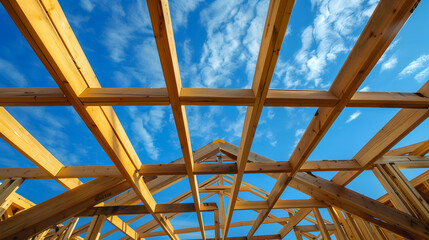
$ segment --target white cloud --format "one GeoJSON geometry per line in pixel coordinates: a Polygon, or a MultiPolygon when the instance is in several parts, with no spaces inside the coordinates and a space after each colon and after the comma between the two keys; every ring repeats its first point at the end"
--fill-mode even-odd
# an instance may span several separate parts
{"type": "Polygon", "coordinates": [[[188,25],[187,24],[188,16],[190,12],[194,11],[202,0],[175,0],[170,2],[170,8],[173,26],[173,28],[176,32],[180,27],[188,25]]]}
{"type": "Polygon", "coordinates": [[[91,12],[95,6],[95,4],[90,0],[80,0],[80,6],[85,10],[89,12],[91,12]]]}
{"type": "Polygon", "coordinates": [[[352,113],[346,121],[346,123],[348,123],[358,118],[361,114],[361,112],[359,111],[355,111],[357,112],[352,113]]]}
{"type": "Polygon", "coordinates": [[[268,119],[272,120],[275,116],[275,113],[274,112],[270,107],[267,112],[267,115],[268,119]]]}
{"type": "Polygon", "coordinates": [[[305,131],[305,129],[297,129],[295,132],[295,137],[301,137],[305,131]]]}
{"type": "Polygon", "coordinates": [[[144,148],[151,159],[156,160],[159,158],[159,151],[157,147],[155,147],[154,140],[153,136],[149,133],[143,125],[143,121],[142,118],[138,118],[133,120],[133,124],[132,125],[135,132],[139,134],[139,138],[135,138],[140,142],[144,144],[144,148]]]}
{"type": "Polygon", "coordinates": [[[160,150],[155,144],[155,134],[162,130],[165,122],[165,111],[167,107],[163,107],[159,106],[151,107],[149,111],[143,111],[139,108],[132,106],[134,107],[128,107],[127,109],[132,121],[131,124],[134,130],[133,139],[138,143],[137,146],[143,145],[144,149],[150,158],[154,160],[158,160],[160,154],[160,150]]]}
{"type": "Polygon", "coordinates": [[[427,68],[421,71],[417,74],[416,74],[414,78],[419,82],[427,81],[429,76],[429,67],[427,67],[427,68]]]}
{"type": "Polygon", "coordinates": [[[369,92],[370,91],[370,87],[368,86],[366,86],[362,88],[358,91],[363,92],[369,92]]]}
{"type": "Polygon", "coordinates": [[[399,74],[400,78],[404,78],[411,75],[416,74],[414,78],[420,81],[427,76],[427,72],[428,72],[427,68],[429,65],[429,54],[425,55],[422,55],[407,65],[399,74]],[[419,70],[423,69],[424,67],[424,70],[417,73],[419,70]]]}
{"type": "Polygon", "coordinates": [[[266,138],[268,139],[271,146],[276,147],[276,146],[278,142],[275,138],[272,131],[270,130],[268,130],[266,134],[266,138]]]}
{"type": "Polygon", "coordinates": [[[27,81],[23,74],[21,74],[19,70],[15,68],[13,64],[6,60],[0,58],[0,77],[1,75],[3,80],[0,86],[2,85],[5,87],[24,87],[27,85],[27,81]],[[4,84],[7,83],[9,84],[4,84]]]}
{"type": "Polygon", "coordinates": [[[398,61],[397,60],[396,56],[391,56],[393,57],[390,57],[387,61],[382,64],[381,69],[380,71],[383,72],[383,71],[392,69],[396,66],[398,61]]]}
{"type": "Polygon", "coordinates": [[[330,85],[322,82],[322,77],[329,64],[335,61],[340,54],[347,53],[350,49],[354,42],[355,37],[353,35],[355,30],[363,24],[369,17],[377,3],[371,2],[364,2],[363,0],[351,1],[334,0],[328,1],[322,1],[312,0],[312,9],[316,9],[316,16],[312,25],[305,28],[301,35],[302,48],[295,54],[295,61],[297,66],[296,70],[296,74],[304,76],[305,81],[304,86],[310,83],[316,87],[320,85],[326,87],[330,85]]]}
{"type": "Polygon", "coordinates": [[[207,39],[203,45],[202,54],[198,66],[202,85],[208,87],[219,87],[231,85],[235,79],[231,79],[235,72],[240,66],[245,66],[246,71],[248,78],[244,83],[238,83],[243,86],[250,87],[253,77],[265,20],[268,7],[268,1],[264,1],[258,2],[254,0],[250,0],[246,4],[242,4],[242,0],[228,1],[230,0],[219,0],[212,3],[205,9],[200,12],[201,23],[207,31],[207,39]]]}

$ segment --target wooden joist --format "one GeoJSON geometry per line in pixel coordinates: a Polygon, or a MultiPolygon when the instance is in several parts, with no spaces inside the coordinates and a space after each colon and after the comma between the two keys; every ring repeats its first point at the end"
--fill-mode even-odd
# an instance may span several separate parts
{"type": "Polygon", "coordinates": [[[182,151],[183,157],[185,162],[186,170],[191,189],[197,216],[201,231],[202,238],[205,239],[205,234],[202,214],[200,208],[200,197],[199,195],[197,179],[193,172],[194,170],[194,163],[190,138],[186,113],[185,106],[180,104],[180,94],[182,87],[180,76],[179,67],[174,39],[173,29],[170,14],[169,5],[167,0],[148,0],[147,3],[155,39],[157,47],[170,102],[182,151]]]}
{"type": "MultiPolygon", "coordinates": [[[[112,206],[92,207],[78,214],[77,216],[83,216],[106,215],[125,215],[146,214],[150,214],[149,210],[143,205],[123,205],[119,206],[112,206]]],[[[195,207],[193,203],[182,203],[180,204],[157,204],[155,209],[155,213],[175,213],[194,212],[196,211],[195,207]]],[[[218,209],[216,203],[201,203],[200,209],[202,212],[213,211],[218,209]]]]}
{"type": "MultiPolygon", "coordinates": [[[[247,108],[240,144],[239,152],[237,156],[237,161],[238,171],[234,178],[233,185],[233,189],[229,203],[223,231],[223,239],[227,238],[229,227],[233,214],[247,161],[259,121],[274,71],[289,21],[290,16],[294,5],[294,0],[287,0],[283,1],[277,0],[271,0],[269,6],[266,20],[261,42],[254,76],[252,84],[253,95],[255,96],[254,104],[247,108]]],[[[248,233],[248,237],[254,236],[252,230],[248,233]]]]}
{"type": "MultiPolygon", "coordinates": [[[[166,88],[88,88],[79,95],[79,100],[87,106],[161,106],[170,105],[170,99],[166,88]]],[[[255,97],[251,89],[191,88],[182,88],[179,98],[182,105],[221,106],[253,106],[255,102],[255,97]]],[[[429,98],[419,93],[403,92],[356,92],[347,104],[347,107],[366,108],[425,108],[429,107],[429,98]]],[[[72,106],[67,98],[59,88],[0,88],[0,106],[72,106]]],[[[313,90],[295,90],[269,89],[264,104],[265,107],[334,107],[339,100],[336,96],[327,91],[313,90]]]]}

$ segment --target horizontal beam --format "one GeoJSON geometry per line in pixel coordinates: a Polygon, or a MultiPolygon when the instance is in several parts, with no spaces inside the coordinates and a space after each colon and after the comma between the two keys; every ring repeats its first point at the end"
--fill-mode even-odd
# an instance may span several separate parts
{"type": "MultiPolygon", "coordinates": [[[[122,205],[120,206],[112,206],[92,207],[76,215],[80,217],[86,216],[103,215],[111,216],[109,215],[127,215],[146,214],[150,214],[147,208],[143,205],[122,205]]],[[[155,208],[155,213],[173,213],[196,212],[194,203],[178,203],[176,204],[157,204],[155,208]]],[[[214,211],[218,209],[217,204],[215,203],[201,203],[200,208],[202,212],[214,211]]]]}
{"type": "MultiPolygon", "coordinates": [[[[324,208],[328,207],[328,205],[324,203],[314,199],[309,199],[307,200],[278,200],[274,206],[273,209],[278,209],[299,208],[324,208]]],[[[257,210],[268,209],[268,205],[267,201],[238,201],[235,206],[234,210],[257,210]]]]}
{"type": "MultiPolygon", "coordinates": [[[[313,232],[320,231],[318,226],[316,225],[301,225],[299,226],[295,226],[294,229],[295,231],[306,232],[313,232]]],[[[327,230],[330,231],[336,230],[335,225],[333,224],[325,224],[327,230]]]]}
{"type": "MultiPolygon", "coordinates": [[[[88,88],[79,95],[80,101],[88,106],[105,106],[170,105],[170,100],[166,88],[88,88]]],[[[208,105],[231,106],[252,106],[255,100],[252,89],[224,89],[202,88],[183,88],[181,92],[180,99],[182,105],[208,105]]],[[[59,88],[0,88],[0,106],[70,106],[71,104],[59,88]]],[[[429,98],[417,93],[403,92],[356,92],[346,107],[402,108],[425,108],[429,107],[429,98]]],[[[269,89],[264,105],[270,107],[279,106],[288,107],[332,107],[336,105],[338,101],[337,97],[327,91],[309,90],[291,90],[269,89]]]]}
{"type": "MultiPolygon", "coordinates": [[[[63,167],[56,176],[58,178],[90,178],[107,176],[112,177],[121,176],[115,166],[110,165],[106,166],[75,166],[63,167]]],[[[301,172],[316,171],[336,171],[357,170],[362,168],[353,160],[325,160],[323,161],[307,161],[300,170],[301,172]]],[[[140,174],[145,176],[145,178],[150,178],[150,176],[169,175],[186,175],[185,164],[169,163],[171,164],[164,164],[142,165],[140,169],[140,174]]],[[[23,177],[27,179],[48,179],[53,177],[36,167],[27,167],[23,168],[0,168],[0,179],[4,179],[18,177],[23,177]]],[[[288,162],[270,162],[250,163],[246,164],[245,173],[274,173],[291,172],[291,167],[288,162]]],[[[220,164],[194,164],[194,174],[199,175],[224,174],[237,174],[237,165],[234,163],[224,163],[220,164]]]]}

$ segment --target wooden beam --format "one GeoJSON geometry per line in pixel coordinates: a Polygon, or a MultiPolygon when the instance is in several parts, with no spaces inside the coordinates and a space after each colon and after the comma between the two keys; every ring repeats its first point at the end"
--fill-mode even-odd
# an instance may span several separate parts
{"type": "Polygon", "coordinates": [[[337,232],[337,234],[336,236],[338,240],[346,240],[348,239],[346,235],[347,235],[343,228],[343,226],[337,214],[333,208],[332,207],[328,207],[327,209],[333,222],[335,228],[337,232]]]}
{"type": "Polygon", "coordinates": [[[303,173],[298,173],[292,181],[293,187],[307,194],[311,194],[314,198],[345,210],[368,221],[372,222],[398,234],[404,235],[408,238],[408,234],[422,238],[427,238],[429,235],[429,224],[423,221],[401,211],[395,209],[365,196],[322,178],[303,173]]]}
{"type": "MultiPolygon", "coordinates": [[[[131,185],[144,204],[152,211],[155,207],[156,203],[143,180],[136,172],[141,163],[124,130],[112,107],[86,106],[79,100],[79,95],[88,88],[97,88],[101,87],[60,6],[57,1],[38,0],[18,1],[2,1],[2,3],[20,30],[67,98],[120,171],[131,185]]],[[[159,222],[162,228],[168,232],[172,232],[168,222],[153,215],[159,222]]],[[[176,239],[171,233],[169,238],[176,239]]]]}
{"type": "Polygon", "coordinates": [[[168,93],[170,99],[171,107],[174,118],[183,156],[185,162],[187,174],[191,189],[201,233],[203,239],[205,239],[205,234],[202,214],[200,208],[200,200],[197,179],[193,172],[194,170],[194,163],[186,114],[185,106],[180,104],[180,93],[182,89],[179,67],[174,39],[173,29],[171,21],[169,6],[167,0],[149,0],[147,2],[153,30],[166,85],[168,93]]]}
{"type": "Polygon", "coordinates": [[[313,208],[313,212],[315,216],[317,221],[317,225],[322,236],[324,240],[331,240],[330,235],[327,228],[326,227],[322,217],[318,209],[319,208],[313,208]]]}
{"type": "MultiPolygon", "coordinates": [[[[62,167],[56,175],[56,178],[64,179],[69,178],[93,178],[106,176],[113,177],[122,176],[116,166],[109,166],[72,166],[62,167]]],[[[299,171],[301,172],[326,171],[337,171],[358,170],[362,167],[354,160],[324,160],[322,161],[307,161],[299,171]]],[[[182,163],[176,163],[172,164],[152,164],[141,165],[139,173],[148,179],[152,176],[171,175],[187,175],[186,166],[182,163]]],[[[50,179],[54,177],[37,167],[26,167],[24,168],[0,168],[0,180],[10,178],[23,177],[27,179],[50,179]]],[[[247,163],[244,173],[277,173],[290,172],[292,169],[289,162],[274,162],[247,163]]],[[[237,174],[237,165],[234,163],[210,164],[197,164],[194,164],[194,174],[198,175],[227,174],[237,174]]],[[[408,156],[407,159],[398,159],[400,168],[415,168],[429,165],[429,158],[427,157],[421,157],[421,160],[410,161],[408,156]],[[427,158],[428,161],[422,161],[427,158]]],[[[395,162],[395,160],[386,160],[384,161],[395,162]]]]}
{"type": "MultiPolygon", "coordinates": [[[[79,100],[87,106],[163,106],[170,105],[170,100],[166,88],[88,88],[79,95],[79,100]]],[[[254,106],[255,98],[251,89],[191,88],[182,88],[179,99],[182,105],[200,105],[205,106],[209,105],[222,106],[254,106]]],[[[425,108],[429,107],[429,98],[418,93],[404,92],[356,92],[347,104],[347,107],[368,108],[425,108]]],[[[70,106],[71,104],[61,90],[57,88],[0,88],[0,106],[70,106]]],[[[339,100],[336,96],[327,91],[311,90],[295,90],[269,89],[263,106],[274,107],[334,107],[339,100]]]]}
{"type": "Polygon", "coordinates": [[[101,232],[107,217],[104,215],[96,215],[98,216],[94,216],[92,222],[91,220],[90,226],[85,236],[84,240],[98,240],[100,236],[101,232]]]}
{"type": "Polygon", "coordinates": [[[287,224],[283,226],[281,230],[277,233],[279,234],[281,238],[284,238],[289,232],[293,230],[293,228],[307,216],[312,210],[311,208],[304,208],[302,209],[301,209],[295,214],[293,216],[287,224]]]}
{"type": "MultiPolygon", "coordinates": [[[[113,215],[125,215],[146,214],[150,214],[148,209],[143,205],[123,205],[119,206],[112,206],[92,207],[78,214],[78,216],[83,216],[106,215],[108,216],[113,215]]],[[[179,204],[175,204],[157,204],[155,211],[155,213],[175,213],[194,212],[196,211],[194,203],[183,203],[179,204]]],[[[201,203],[200,208],[202,212],[213,211],[217,209],[217,203],[201,203]]]]}
{"type": "MultiPolygon", "coordinates": [[[[378,4],[372,15],[331,86],[329,92],[336,96],[339,100],[335,107],[325,107],[319,108],[290,157],[289,160],[293,168],[291,173],[281,173],[268,199],[272,206],[278,200],[291,179],[298,171],[311,154],[326,133],[350,100],[366,77],[370,72],[408,18],[411,14],[410,10],[415,7],[415,2],[403,0],[394,2],[387,0],[382,0],[378,4]]],[[[270,209],[262,211],[258,217],[259,223],[266,215],[270,209]]],[[[249,233],[249,236],[257,230],[258,226],[256,224],[249,233]]]]}
{"type": "MultiPolygon", "coordinates": [[[[320,231],[318,225],[299,225],[294,227],[294,230],[302,232],[315,232],[320,231]]],[[[326,224],[325,228],[329,231],[331,231],[335,230],[335,226],[332,224],[326,224]]]]}
{"type": "Polygon", "coordinates": [[[8,179],[3,182],[0,186],[0,204],[1,204],[9,198],[20,186],[24,181],[24,179],[22,178],[18,178],[16,179],[8,179]]]}
{"type": "MultiPolygon", "coordinates": [[[[247,161],[253,141],[256,130],[268,91],[283,41],[295,0],[283,1],[272,0],[270,3],[264,28],[253,81],[252,88],[255,99],[253,106],[247,108],[240,144],[239,152],[237,158],[238,172],[234,177],[232,194],[230,200],[224,227],[223,235],[223,239],[227,238],[229,227],[237,199],[247,161]]],[[[248,237],[254,236],[252,231],[248,233],[248,237]]]]}
{"type": "MultiPolygon", "coordinates": [[[[126,223],[121,220],[118,216],[109,216],[108,218],[107,216],[107,221],[109,221],[112,225],[116,227],[116,229],[121,231],[122,232],[128,237],[132,239],[139,239],[139,234],[132,228],[126,223]]],[[[100,236],[100,239],[102,239],[104,234],[100,236]]]]}
{"type": "Polygon", "coordinates": [[[80,212],[130,188],[129,184],[123,178],[98,178],[93,180],[39,204],[26,210],[19,214],[0,223],[0,231],[2,234],[2,239],[26,239],[39,233],[55,224],[58,224],[80,212]]]}
{"type": "MultiPolygon", "coordinates": [[[[277,209],[298,208],[324,208],[329,206],[324,203],[314,199],[309,199],[307,200],[280,200],[274,205],[273,209],[277,209]]],[[[261,210],[266,209],[269,207],[267,201],[238,201],[235,207],[235,210],[261,210]]]]}

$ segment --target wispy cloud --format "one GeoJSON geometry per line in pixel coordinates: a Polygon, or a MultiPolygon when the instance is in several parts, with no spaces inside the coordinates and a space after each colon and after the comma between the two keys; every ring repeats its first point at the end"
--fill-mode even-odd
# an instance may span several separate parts
{"type": "Polygon", "coordinates": [[[1,75],[3,80],[0,86],[9,87],[23,87],[27,85],[27,81],[23,74],[21,74],[19,70],[15,68],[15,66],[10,62],[6,60],[0,58],[0,77],[1,75]]]}
{"type": "Polygon", "coordinates": [[[244,5],[242,0],[237,0],[233,1],[227,0],[219,0],[212,3],[206,8],[202,10],[200,15],[201,23],[207,31],[207,39],[203,45],[202,52],[198,66],[202,85],[208,87],[224,87],[236,83],[242,86],[249,87],[253,78],[257,57],[268,6],[268,1],[264,1],[258,2],[254,0],[249,1],[244,5]],[[235,71],[241,66],[245,66],[246,71],[248,78],[243,82],[238,82],[233,77],[235,71]]]}
{"type": "Polygon", "coordinates": [[[333,63],[339,55],[347,53],[351,49],[356,38],[354,35],[355,30],[361,26],[369,17],[372,13],[377,3],[373,1],[366,2],[362,0],[354,1],[345,1],[337,0],[325,1],[313,0],[312,7],[316,12],[316,16],[312,24],[306,27],[301,34],[301,47],[295,55],[294,63],[288,64],[295,67],[290,67],[289,71],[285,71],[284,82],[287,87],[295,86],[299,84],[325,88],[329,87],[330,82],[324,82],[322,75],[327,71],[328,63],[333,63]],[[292,79],[302,79],[305,80],[301,82],[292,79]]]}
{"type": "Polygon", "coordinates": [[[422,55],[407,65],[399,74],[399,78],[404,78],[408,76],[413,75],[416,80],[420,82],[424,80],[429,76],[429,54],[425,55],[422,55]]]}
{"type": "Polygon", "coordinates": [[[370,90],[370,86],[366,85],[368,86],[363,87],[358,91],[362,92],[369,92],[370,90]]]}
{"type": "Polygon", "coordinates": [[[89,12],[90,12],[94,9],[95,5],[95,3],[90,0],[80,0],[80,6],[85,10],[89,12]]]}
{"type": "Polygon", "coordinates": [[[159,160],[160,150],[155,144],[155,134],[160,132],[164,126],[166,116],[165,111],[166,107],[154,106],[148,111],[143,111],[136,107],[128,107],[127,109],[132,121],[131,120],[131,124],[135,132],[133,135],[133,139],[137,142],[137,146],[142,146],[149,157],[154,160],[159,160]]]}
{"type": "Polygon", "coordinates": [[[346,121],[346,123],[348,123],[358,118],[361,114],[361,112],[359,111],[355,111],[357,112],[352,113],[346,121]]]}
{"type": "Polygon", "coordinates": [[[388,60],[383,63],[382,62],[381,70],[379,71],[383,72],[383,71],[392,69],[396,66],[398,61],[397,60],[396,56],[393,56],[388,59],[388,60]]]}

